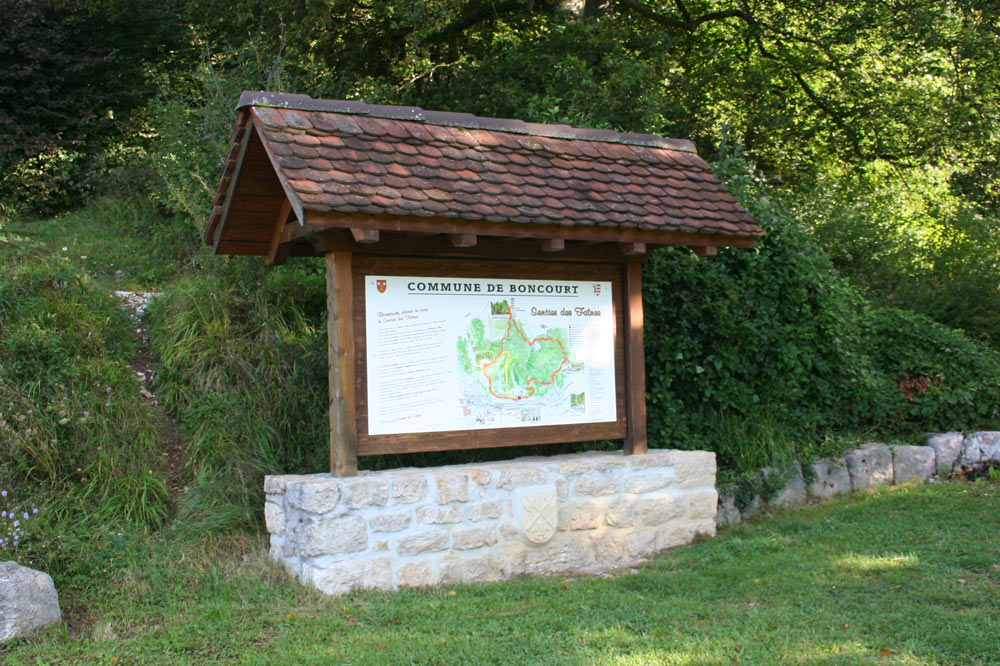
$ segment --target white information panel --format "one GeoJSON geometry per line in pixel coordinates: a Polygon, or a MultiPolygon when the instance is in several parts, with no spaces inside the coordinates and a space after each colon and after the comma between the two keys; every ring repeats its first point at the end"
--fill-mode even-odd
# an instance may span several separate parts
{"type": "Polygon", "coordinates": [[[614,346],[615,325],[611,282],[365,275],[368,421],[369,435],[608,422],[616,421],[614,346]]]}

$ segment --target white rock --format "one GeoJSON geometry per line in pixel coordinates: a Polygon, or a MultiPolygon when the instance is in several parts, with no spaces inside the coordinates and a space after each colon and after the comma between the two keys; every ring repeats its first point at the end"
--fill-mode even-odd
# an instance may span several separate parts
{"type": "Polygon", "coordinates": [[[828,499],[851,491],[851,481],[847,466],[846,457],[832,460],[820,460],[811,464],[814,479],[808,484],[808,492],[810,496],[820,499],[828,499]]]}
{"type": "Polygon", "coordinates": [[[937,469],[935,450],[929,446],[892,446],[894,483],[901,484],[916,479],[926,479],[934,475],[937,469]]]}
{"type": "Polygon", "coordinates": [[[881,485],[890,485],[893,480],[892,455],[889,447],[882,443],[873,442],[847,453],[847,465],[851,480],[852,490],[857,491],[881,485]]]}
{"type": "Polygon", "coordinates": [[[1000,431],[982,431],[971,434],[968,439],[973,439],[979,444],[979,461],[992,460],[1000,460],[1000,431]]]}
{"type": "Polygon", "coordinates": [[[741,522],[741,515],[739,509],[736,505],[734,495],[726,493],[721,493],[719,497],[719,501],[715,520],[717,525],[723,525],[741,522]]]}
{"type": "Polygon", "coordinates": [[[964,450],[964,435],[960,432],[950,432],[946,433],[936,434],[929,437],[927,443],[935,451],[937,470],[944,473],[951,472],[956,466],[964,450]]]}
{"type": "Polygon", "coordinates": [[[765,477],[779,477],[783,485],[767,503],[773,506],[792,506],[805,503],[807,498],[807,490],[803,479],[801,465],[796,461],[790,468],[783,470],[776,468],[764,468],[762,471],[765,477]]]}
{"type": "Polygon", "coordinates": [[[0,643],[15,637],[25,636],[43,627],[60,621],[61,617],[58,596],[52,580],[48,574],[22,566],[12,561],[0,562],[0,643]]]}

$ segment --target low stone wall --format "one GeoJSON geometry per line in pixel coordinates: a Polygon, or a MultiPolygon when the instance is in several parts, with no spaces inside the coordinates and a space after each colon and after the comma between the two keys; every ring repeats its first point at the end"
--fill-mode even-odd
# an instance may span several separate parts
{"type": "Polygon", "coordinates": [[[961,465],[977,463],[988,460],[1000,460],[1000,431],[982,431],[964,435],[960,431],[929,435],[926,446],[888,445],[874,441],[847,453],[843,458],[816,461],[805,470],[797,462],[788,470],[764,469],[764,475],[781,475],[782,487],[773,497],[766,499],[756,497],[738,507],[733,493],[721,492],[716,521],[719,525],[737,522],[749,518],[766,506],[786,506],[804,503],[810,500],[822,500],[844,493],[929,478],[950,473],[961,465]]]}
{"type": "Polygon", "coordinates": [[[339,478],[326,474],[270,476],[265,479],[267,528],[271,535],[270,556],[290,569],[302,582],[330,594],[340,594],[363,586],[383,589],[505,579],[524,574],[551,574],[575,571],[597,571],[636,563],[662,550],[691,542],[697,534],[714,535],[718,496],[715,487],[716,466],[714,453],[652,449],[647,455],[624,456],[619,452],[596,452],[426,469],[403,469],[360,473],[357,477],[339,478]]]}

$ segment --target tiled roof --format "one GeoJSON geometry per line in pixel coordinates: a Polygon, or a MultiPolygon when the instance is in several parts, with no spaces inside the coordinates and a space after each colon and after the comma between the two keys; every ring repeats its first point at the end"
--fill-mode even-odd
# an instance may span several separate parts
{"type": "Polygon", "coordinates": [[[239,106],[248,112],[274,170],[300,221],[305,224],[308,211],[398,216],[428,216],[470,221],[679,232],[748,238],[764,234],[760,228],[695,153],[692,143],[651,136],[477,117],[467,114],[429,112],[413,107],[390,107],[351,102],[317,100],[304,96],[245,92],[239,106]]]}

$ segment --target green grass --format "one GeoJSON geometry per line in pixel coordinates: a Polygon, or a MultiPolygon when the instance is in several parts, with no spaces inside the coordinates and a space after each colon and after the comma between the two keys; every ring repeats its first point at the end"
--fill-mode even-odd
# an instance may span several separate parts
{"type": "Polygon", "coordinates": [[[668,552],[635,572],[608,578],[520,579],[497,584],[386,593],[366,592],[329,599],[289,581],[283,572],[268,564],[262,542],[238,537],[194,545],[162,539],[124,541],[103,571],[60,587],[72,624],[0,648],[0,661],[6,664],[134,663],[359,664],[895,664],[995,664],[1000,647],[1000,489],[986,484],[943,483],[889,489],[789,512],[774,519],[724,530],[718,538],[668,552]]]}
{"type": "Polygon", "coordinates": [[[30,248],[37,254],[63,258],[71,265],[91,276],[96,283],[107,289],[142,291],[158,290],[196,261],[201,245],[193,226],[186,220],[161,214],[152,202],[136,197],[121,198],[105,196],[76,211],[51,219],[34,219],[15,218],[4,224],[0,222],[0,240],[6,234],[15,236],[18,245],[30,248]]]}

